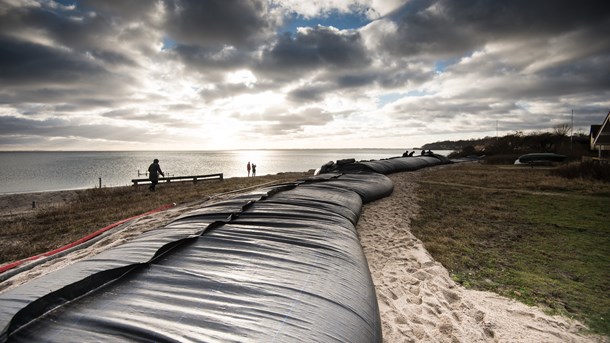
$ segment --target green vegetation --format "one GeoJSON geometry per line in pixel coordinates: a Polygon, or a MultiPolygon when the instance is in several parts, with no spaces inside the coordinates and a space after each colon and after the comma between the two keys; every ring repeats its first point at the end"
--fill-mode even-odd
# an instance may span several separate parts
{"type": "Polygon", "coordinates": [[[426,144],[421,149],[444,150],[455,150],[447,157],[452,158],[472,155],[485,156],[484,162],[491,164],[511,164],[520,156],[529,153],[551,152],[566,155],[570,161],[580,161],[583,156],[596,156],[596,152],[590,150],[589,136],[581,133],[570,136],[570,126],[565,124],[556,126],[551,132],[535,132],[526,134],[520,131],[500,137],[488,137],[477,139],[438,142],[426,144]]]}
{"type": "Polygon", "coordinates": [[[155,193],[148,192],[148,185],[92,189],[77,191],[77,199],[68,203],[39,209],[26,215],[10,216],[11,215],[0,216],[0,264],[22,259],[61,247],[120,220],[150,211],[164,205],[174,203],[178,204],[201,200],[208,196],[226,192],[264,184],[270,182],[291,182],[304,177],[306,173],[284,173],[284,174],[250,177],[232,178],[221,181],[186,182],[164,183],[159,184],[155,193]]]}
{"type": "Polygon", "coordinates": [[[449,270],[454,280],[469,288],[491,291],[510,297],[531,305],[540,305],[550,313],[571,316],[588,324],[593,331],[610,336],[610,230],[608,210],[610,206],[610,184],[576,178],[571,180],[551,175],[548,169],[501,167],[476,164],[468,164],[424,172],[419,190],[422,208],[426,208],[413,223],[413,233],[423,241],[429,252],[449,270]]]}

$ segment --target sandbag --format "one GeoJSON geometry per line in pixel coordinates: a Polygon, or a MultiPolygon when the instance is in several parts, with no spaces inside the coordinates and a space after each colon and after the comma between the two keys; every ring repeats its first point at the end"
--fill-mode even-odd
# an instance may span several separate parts
{"type": "Polygon", "coordinates": [[[269,341],[286,342],[316,341],[323,342],[381,342],[381,327],[373,283],[355,228],[363,200],[370,201],[391,193],[393,184],[386,176],[371,173],[344,175],[324,175],[297,183],[262,189],[189,212],[166,226],[150,231],[132,241],[70,266],[0,295],[0,341],[29,342],[43,340],[51,342],[80,341],[220,341],[253,342],[269,341]]]}

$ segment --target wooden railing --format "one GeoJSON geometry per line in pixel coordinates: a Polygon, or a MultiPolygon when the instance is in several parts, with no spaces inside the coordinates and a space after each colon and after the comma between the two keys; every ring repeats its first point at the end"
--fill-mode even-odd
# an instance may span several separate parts
{"type": "MultiPolygon", "coordinates": [[[[216,174],[199,175],[189,176],[181,176],[161,177],[157,180],[160,182],[166,181],[164,182],[181,181],[187,181],[192,180],[190,181],[196,182],[200,180],[212,180],[214,179],[223,180],[223,173],[218,173],[216,174]]],[[[131,180],[134,186],[135,186],[141,183],[151,183],[150,179],[146,178],[140,179],[133,179],[131,180]]]]}

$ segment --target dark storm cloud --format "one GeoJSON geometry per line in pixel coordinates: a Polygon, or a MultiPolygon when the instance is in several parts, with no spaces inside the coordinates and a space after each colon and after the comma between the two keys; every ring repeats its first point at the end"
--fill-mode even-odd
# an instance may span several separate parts
{"type": "Polygon", "coordinates": [[[276,19],[271,16],[266,1],[256,0],[165,0],[165,4],[167,13],[165,27],[170,37],[180,43],[187,45],[196,45],[205,47],[230,45],[235,46],[250,46],[272,33],[276,27],[276,19]]]}
{"type": "Polygon", "coordinates": [[[324,99],[324,97],[332,87],[330,84],[317,84],[313,85],[310,85],[298,88],[293,90],[288,93],[288,99],[298,102],[311,102],[320,101],[324,99]]]}
{"type": "Polygon", "coordinates": [[[35,120],[5,116],[0,116],[0,136],[30,136],[53,137],[75,137],[87,139],[105,139],[120,140],[128,142],[136,142],[141,140],[147,134],[143,130],[132,128],[119,127],[108,125],[79,125],[67,120],[56,118],[41,120],[35,120]]]}
{"type": "Polygon", "coordinates": [[[74,10],[56,10],[43,4],[39,7],[30,7],[14,8],[0,16],[0,25],[3,35],[13,36],[37,31],[52,41],[55,45],[68,47],[77,51],[96,50],[104,53],[104,46],[109,39],[114,36],[117,24],[121,18],[112,18],[102,15],[92,15],[74,10]]]}
{"type": "Polygon", "coordinates": [[[264,52],[262,62],[261,69],[267,72],[297,74],[313,72],[320,68],[354,69],[367,67],[371,61],[363,44],[360,34],[356,31],[340,31],[330,28],[320,26],[297,32],[293,35],[288,33],[281,35],[276,44],[264,52]]]}
{"type": "Polygon", "coordinates": [[[119,52],[115,52],[107,50],[100,50],[97,49],[89,51],[89,52],[92,57],[99,61],[103,61],[104,64],[108,66],[116,66],[133,67],[137,67],[139,64],[130,57],[125,54],[119,52]]]}
{"type": "Polygon", "coordinates": [[[25,103],[66,104],[74,110],[76,106],[81,110],[93,107],[102,107],[111,106],[120,102],[130,85],[136,82],[128,75],[111,73],[85,59],[81,59],[69,54],[33,44],[9,42],[0,40],[0,102],[12,104],[15,108],[19,108],[25,103]]]}
{"type": "Polygon", "coordinates": [[[118,74],[109,70],[107,66],[123,66],[132,67],[137,65],[131,58],[119,51],[108,50],[103,43],[105,37],[111,36],[112,31],[110,21],[99,16],[85,16],[81,19],[74,19],[71,15],[77,15],[72,10],[47,6],[43,3],[40,7],[9,7],[0,12],[0,26],[2,30],[0,34],[0,97],[18,107],[24,102],[49,103],[60,103],[75,102],[82,106],[105,106],[114,102],[114,97],[122,95],[126,87],[134,82],[130,75],[118,74]]]}
{"type": "Polygon", "coordinates": [[[496,61],[493,56],[483,61],[477,61],[475,69],[472,65],[457,66],[450,69],[448,77],[455,78],[468,77],[483,80],[490,77],[505,76],[506,83],[483,84],[484,89],[461,95],[465,98],[496,97],[500,99],[533,99],[551,97],[557,101],[557,97],[580,94],[597,94],[601,95],[610,93],[610,70],[605,66],[610,65],[610,53],[597,55],[572,58],[567,62],[545,65],[542,69],[528,73],[521,68],[517,68],[496,61]],[[509,75],[518,75],[531,74],[522,79],[518,77],[511,79],[509,75]]]}
{"type": "Polygon", "coordinates": [[[570,0],[550,0],[530,1],[526,0],[506,1],[462,0],[413,0],[386,18],[398,23],[396,34],[385,38],[382,47],[388,51],[405,56],[416,56],[422,54],[428,56],[444,57],[464,54],[476,49],[490,41],[500,39],[527,39],[538,36],[555,36],[575,30],[589,30],[591,41],[579,42],[584,45],[590,44],[607,36],[610,13],[610,3],[602,0],[588,1],[576,3],[570,0]]]}
{"type": "Polygon", "coordinates": [[[3,38],[5,39],[0,38],[0,81],[4,86],[26,84],[30,83],[41,84],[76,83],[81,77],[81,75],[95,75],[106,74],[105,70],[97,65],[64,50],[56,49],[32,43],[3,38]]]}
{"type": "Polygon", "coordinates": [[[411,68],[408,65],[395,68],[390,68],[379,72],[376,78],[379,86],[385,89],[399,88],[400,87],[411,86],[415,88],[426,81],[433,79],[436,75],[434,71],[411,68]]]}
{"type": "Polygon", "coordinates": [[[225,46],[206,47],[195,45],[190,45],[180,44],[171,50],[170,54],[174,55],[184,64],[194,70],[205,74],[207,80],[218,82],[222,81],[225,72],[250,66],[252,63],[253,56],[251,51],[224,47],[225,46]]]}
{"type": "Polygon", "coordinates": [[[454,17],[457,24],[465,25],[477,29],[485,29],[476,31],[477,35],[510,36],[526,37],[535,34],[557,34],[587,27],[597,27],[610,19],[610,3],[603,0],[591,0],[576,2],[569,0],[539,0],[535,1],[523,0],[499,1],[473,0],[443,0],[439,2],[444,18],[454,17]]]}
{"type": "Polygon", "coordinates": [[[291,90],[287,95],[288,99],[298,103],[303,103],[316,102],[324,100],[325,96],[331,93],[340,91],[352,88],[356,88],[364,86],[373,86],[376,81],[377,75],[368,73],[364,74],[355,74],[322,75],[317,79],[324,80],[329,80],[326,82],[316,82],[291,90]]]}
{"type": "Polygon", "coordinates": [[[367,68],[355,70],[345,70],[329,68],[320,73],[309,83],[291,90],[287,95],[287,99],[299,103],[307,103],[321,101],[329,94],[336,94],[340,93],[344,96],[352,96],[357,97],[361,96],[363,89],[368,89],[379,88],[384,89],[403,88],[409,86],[416,87],[420,84],[433,78],[436,74],[431,71],[424,71],[397,63],[394,67],[382,69],[367,68]]]}
{"type": "Polygon", "coordinates": [[[146,19],[145,16],[150,15],[156,8],[157,0],[139,0],[135,1],[113,0],[80,0],[77,2],[78,8],[84,11],[93,11],[115,17],[121,17],[133,20],[139,20],[146,19]]]}
{"type": "Polygon", "coordinates": [[[349,88],[365,86],[373,84],[377,80],[379,75],[371,73],[362,73],[358,74],[354,73],[353,74],[341,75],[337,79],[337,85],[342,88],[349,88]]]}

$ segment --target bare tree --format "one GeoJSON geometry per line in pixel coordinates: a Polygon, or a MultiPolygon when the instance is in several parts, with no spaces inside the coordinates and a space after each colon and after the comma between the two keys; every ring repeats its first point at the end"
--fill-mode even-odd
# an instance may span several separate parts
{"type": "Polygon", "coordinates": [[[571,125],[567,123],[562,123],[564,124],[559,124],[553,127],[553,133],[558,136],[567,137],[571,130],[571,125]]]}

